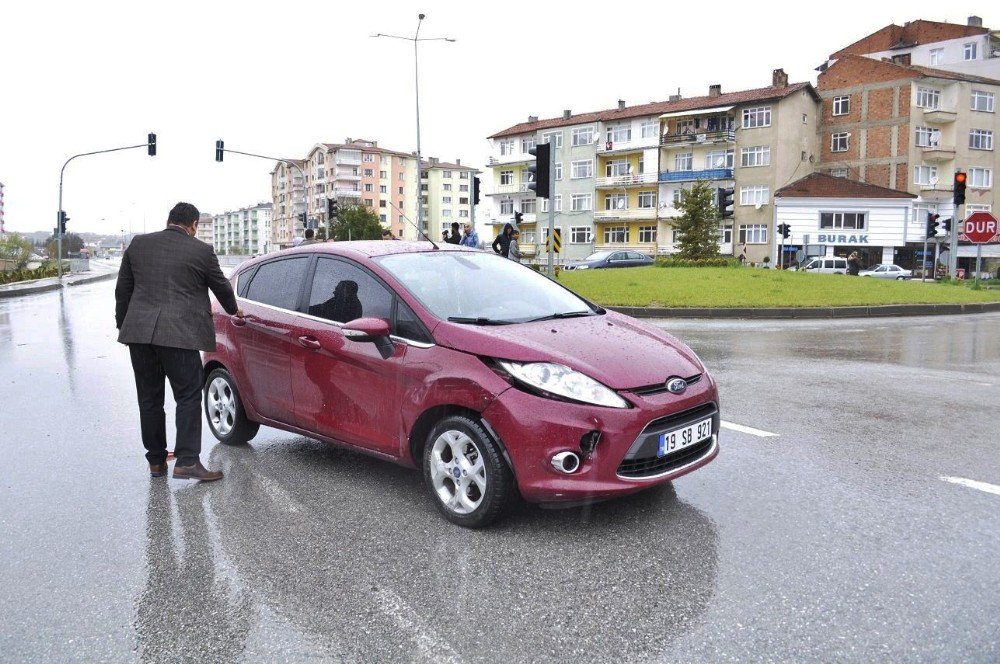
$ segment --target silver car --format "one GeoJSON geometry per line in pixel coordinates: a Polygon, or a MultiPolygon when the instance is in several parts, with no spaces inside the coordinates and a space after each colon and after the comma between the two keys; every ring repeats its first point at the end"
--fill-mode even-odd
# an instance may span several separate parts
{"type": "Polygon", "coordinates": [[[912,278],[912,271],[905,269],[893,264],[879,264],[860,272],[858,276],[863,276],[886,279],[904,280],[912,278]]]}

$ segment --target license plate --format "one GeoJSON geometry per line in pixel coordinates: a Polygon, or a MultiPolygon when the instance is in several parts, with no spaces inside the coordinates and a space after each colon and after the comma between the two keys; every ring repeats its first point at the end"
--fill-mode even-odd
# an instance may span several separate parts
{"type": "Polygon", "coordinates": [[[709,438],[712,434],[712,418],[708,418],[671,431],[660,434],[658,445],[658,456],[661,457],[709,438]]]}

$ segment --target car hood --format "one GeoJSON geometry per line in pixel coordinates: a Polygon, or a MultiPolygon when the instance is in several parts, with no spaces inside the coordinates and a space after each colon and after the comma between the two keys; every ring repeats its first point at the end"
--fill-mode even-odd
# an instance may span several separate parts
{"type": "Polygon", "coordinates": [[[526,362],[535,361],[556,362],[586,374],[613,389],[627,389],[664,383],[669,376],[689,377],[704,372],[704,367],[691,349],[670,334],[626,316],[612,312],[601,315],[498,326],[479,326],[442,322],[435,327],[433,334],[438,344],[468,353],[500,359],[526,362]]]}

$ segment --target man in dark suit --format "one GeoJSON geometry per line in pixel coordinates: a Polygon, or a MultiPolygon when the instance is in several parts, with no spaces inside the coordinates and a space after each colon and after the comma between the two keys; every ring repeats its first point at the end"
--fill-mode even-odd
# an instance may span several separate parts
{"type": "Polygon", "coordinates": [[[202,414],[201,407],[203,368],[199,351],[215,350],[215,333],[208,294],[210,288],[228,314],[242,316],[231,285],[222,272],[212,247],[195,238],[200,211],[189,203],[179,203],[170,211],[166,230],[135,237],[123,256],[116,288],[116,325],[119,330],[118,342],[128,345],[134,372],[140,413],[141,434],[152,477],[161,477],[167,474],[167,448],[164,406],[164,379],[169,379],[176,403],[176,436],[174,477],[180,479],[219,480],[223,473],[208,470],[200,462],[202,414]]]}

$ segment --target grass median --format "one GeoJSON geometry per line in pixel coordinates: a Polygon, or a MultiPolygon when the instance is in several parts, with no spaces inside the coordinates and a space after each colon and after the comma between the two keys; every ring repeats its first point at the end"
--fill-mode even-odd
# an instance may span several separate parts
{"type": "Polygon", "coordinates": [[[558,279],[560,283],[601,305],[679,308],[713,307],[732,308],[865,306],[900,304],[931,304],[987,302],[1000,301],[1000,288],[975,290],[963,283],[923,282],[919,280],[896,281],[839,275],[823,275],[755,268],[674,268],[646,267],[637,268],[563,271],[558,279]]]}

